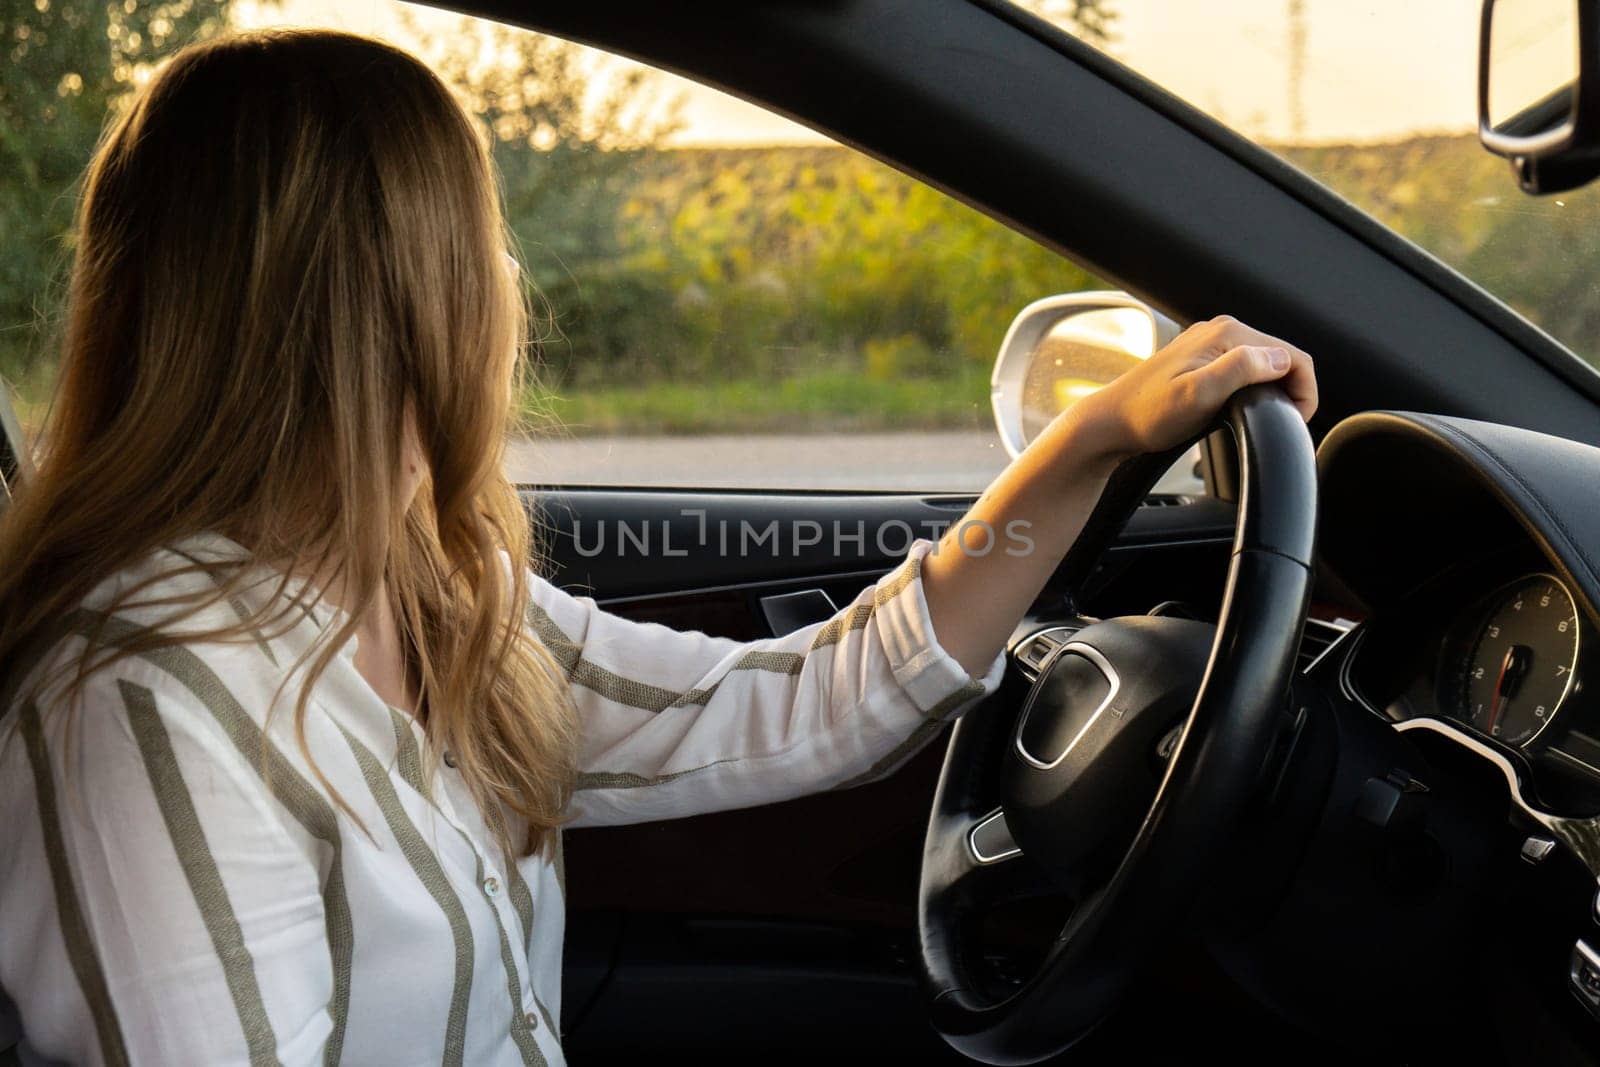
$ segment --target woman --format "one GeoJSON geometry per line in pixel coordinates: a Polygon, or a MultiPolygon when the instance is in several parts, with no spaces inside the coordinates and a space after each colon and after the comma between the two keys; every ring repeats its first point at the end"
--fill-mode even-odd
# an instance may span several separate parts
{"type": "Polygon", "coordinates": [[[1035,550],[1024,555],[918,542],[907,561],[827,623],[749,645],[620,620],[532,573],[528,524],[500,463],[524,318],[485,150],[468,118],[422,64],[380,43],[332,33],[272,33],[227,39],[179,54],[110,128],[89,168],[81,207],[60,382],[37,475],[0,522],[0,930],[0,978],[33,1053],[55,1061],[560,1062],[561,827],[656,819],[773,801],[884,775],[999,681],[1004,640],[1077,534],[1111,470],[1128,455],[1173,446],[1201,430],[1238,387],[1276,379],[1309,416],[1316,388],[1305,354],[1229,320],[1210,321],[1061,418],[984,495],[969,515],[997,531],[1024,520],[1035,550]]]}

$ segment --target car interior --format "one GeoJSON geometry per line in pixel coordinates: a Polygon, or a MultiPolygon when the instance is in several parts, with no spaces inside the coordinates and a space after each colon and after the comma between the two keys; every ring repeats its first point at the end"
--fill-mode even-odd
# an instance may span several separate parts
{"type": "MultiPolygon", "coordinates": [[[[1483,656],[1475,629],[1511,595],[1551,595],[1572,620],[1576,648],[1596,619],[1582,515],[1600,436],[1593,372],[1514,314],[1287,165],[1066,34],[1004,3],[939,2],[925,5],[800,3],[674,12],[668,30],[650,5],[485,5],[481,13],[620,52],[759,101],[930,182],[1073,257],[1182,323],[1225,311],[1291,338],[1316,355],[1323,402],[1312,424],[1318,485],[1295,504],[1320,513],[1304,633],[1294,653],[1290,738],[1274,740],[1273,771],[1196,877],[1099,974],[1087,963],[1043,1021],[1002,1026],[972,1017],[1027,997],[1077,903],[1062,884],[991,887],[1007,904],[975,917],[963,1011],[930,1011],[925,906],[937,817],[957,756],[981,756],[980,745],[934,744],[886,781],[764,809],[570,834],[567,1043],[573,1057],[625,1055],[644,1046],[712,1057],[839,1049],[960,1062],[938,1035],[990,1062],[1025,1062],[1075,1040],[1063,1063],[1218,1053],[1397,1063],[1459,1057],[1526,1063],[1593,1062],[1600,1028],[1573,986],[1575,947],[1600,942],[1596,855],[1584,821],[1600,808],[1600,752],[1590,752],[1581,699],[1530,746],[1488,740],[1463,710],[1462,686],[1483,656]],[[658,873],[644,892],[627,874],[642,866],[658,873]]],[[[930,495],[736,493],[542,487],[529,497],[553,525],[557,574],[630,616],[749,638],[769,633],[772,598],[817,589],[839,602],[888,569],[869,533],[891,523],[951,522],[971,498],[930,495]],[[765,524],[798,514],[868,528],[868,552],[731,559],[694,548],[697,523],[765,524]],[[667,573],[622,553],[579,556],[565,531],[607,520],[663,523],[690,552],[667,573]]],[[[1038,668],[1086,621],[1164,612],[1214,622],[1224,605],[1241,477],[1233,433],[1206,442],[1206,496],[1145,497],[1077,579],[1065,574],[1012,645],[1014,677],[979,715],[1016,721],[1038,668]]],[[[1148,798],[1131,791],[1114,799],[1141,814],[1148,798]]],[[[1191,698],[1203,657],[1180,686],[1191,698]]]]}
{"type": "MultiPolygon", "coordinates": [[[[455,9],[605,49],[755,101],[932,185],[1089,268],[1121,289],[1116,305],[1150,310],[1155,329],[1230,313],[1315,354],[1322,404],[1307,428],[1271,390],[1246,391],[1197,447],[1203,494],[1154,491],[1182,450],[1122,467],[1083,535],[1010,643],[1005,684],[887,778],[778,805],[564,835],[569,909],[562,1038],[573,1062],[835,1058],[925,1063],[1158,1062],[1293,1056],[1297,1062],[1600,1064],[1600,689],[1600,375],[1526,319],[1293,167],[1048,22],[1000,0],[791,0],[755,5],[486,0],[455,9]]],[[[975,499],[968,493],[749,490],[535,484],[523,487],[558,583],[628,617],[740,639],[772,636],[823,618],[893,567],[909,538],[951,525],[975,499]],[[758,551],[726,552],[728,532],[790,530],[800,521],[863,536],[762,542],[758,551]],[[600,528],[644,530],[679,549],[666,564],[626,538],[592,543],[600,528]]],[[[19,445],[0,473],[18,478],[19,445]]]]}

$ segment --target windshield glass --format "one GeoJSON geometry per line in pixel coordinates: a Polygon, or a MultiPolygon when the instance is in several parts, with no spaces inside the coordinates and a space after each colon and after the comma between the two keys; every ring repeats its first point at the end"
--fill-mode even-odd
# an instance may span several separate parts
{"type": "Polygon", "coordinates": [[[1486,153],[1475,138],[1479,0],[1408,0],[1404,3],[1352,3],[1348,0],[1237,0],[1200,4],[1179,0],[1020,0],[1022,6],[1044,17],[1287,161],[1486,289],[1590,363],[1600,368],[1600,183],[1555,196],[1533,198],[1518,191],[1506,161],[1486,153]]]}

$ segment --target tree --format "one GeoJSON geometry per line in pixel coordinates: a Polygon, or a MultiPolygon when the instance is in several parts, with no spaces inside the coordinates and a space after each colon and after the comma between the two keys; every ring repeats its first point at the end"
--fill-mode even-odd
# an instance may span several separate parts
{"type": "Polygon", "coordinates": [[[452,34],[430,34],[408,19],[420,51],[485,128],[500,177],[507,219],[546,317],[536,324],[548,380],[565,383],[578,352],[612,351],[618,343],[639,336],[639,322],[650,322],[652,338],[670,329],[666,290],[630,271],[620,223],[641,163],[676,127],[681,100],[662,98],[652,85],[653,75],[647,68],[621,64],[574,43],[531,32],[465,19],[452,34]]]}
{"type": "Polygon", "coordinates": [[[43,363],[52,300],[66,263],[78,181],[109,111],[159,59],[181,45],[214,34],[225,22],[227,0],[175,0],[171,2],[63,3],[59,0],[6,0],[0,34],[6,65],[0,80],[0,239],[6,251],[0,258],[0,376],[34,378],[43,363]]]}
{"type": "Polygon", "coordinates": [[[535,285],[553,310],[555,327],[564,333],[585,317],[583,287],[602,288],[624,254],[618,224],[642,156],[659,147],[676,127],[680,101],[660,96],[649,69],[610,61],[594,51],[561,39],[509,27],[464,20],[455,34],[430,34],[411,22],[410,30],[421,42],[419,50],[485,127],[502,183],[505,211],[535,285]]]}

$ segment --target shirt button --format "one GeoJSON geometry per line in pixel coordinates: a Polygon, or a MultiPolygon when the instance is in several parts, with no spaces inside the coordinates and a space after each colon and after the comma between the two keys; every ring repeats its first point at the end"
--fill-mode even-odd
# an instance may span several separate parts
{"type": "Polygon", "coordinates": [[[524,1020],[530,1030],[537,1030],[539,1025],[539,1020],[537,1015],[534,1011],[529,1011],[524,1015],[524,1020]]]}
{"type": "Polygon", "coordinates": [[[486,895],[492,899],[498,897],[501,887],[499,880],[494,877],[489,877],[483,884],[483,888],[486,895]]]}

